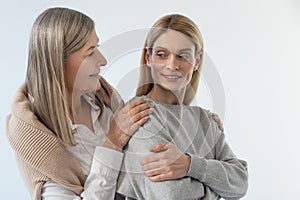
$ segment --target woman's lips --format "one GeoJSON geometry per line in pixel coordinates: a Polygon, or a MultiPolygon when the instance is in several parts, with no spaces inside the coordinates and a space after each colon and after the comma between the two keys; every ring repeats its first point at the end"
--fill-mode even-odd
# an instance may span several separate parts
{"type": "Polygon", "coordinates": [[[161,75],[164,77],[168,79],[175,80],[179,79],[183,76],[179,75],[161,75]]]}
{"type": "Polygon", "coordinates": [[[100,71],[97,72],[89,75],[89,76],[94,77],[100,77],[99,73],[100,75],[100,71]]]}
{"type": "Polygon", "coordinates": [[[100,79],[101,75],[97,74],[93,75],[90,75],[91,79],[92,78],[100,79]]]}

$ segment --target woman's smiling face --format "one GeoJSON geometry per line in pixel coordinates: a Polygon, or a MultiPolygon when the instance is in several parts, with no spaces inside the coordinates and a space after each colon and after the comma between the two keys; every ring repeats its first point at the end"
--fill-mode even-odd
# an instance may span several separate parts
{"type": "Polygon", "coordinates": [[[151,74],[155,85],[164,89],[172,91],[184,91],[191,80],[193,72],[197,69],[197,65],[200,60],[196,56],[195,44],[186,36],[180,32],[169,29],[164,33],[158,37],[151,49],[149,49],[146,57],[148,66],[151,68],[151,74]]]}
{"type": "Polygon", "coordinates": [[[97,48],[99,40],[94,30],[90,37],[90,38],[87,42],[82,48],[77,51],[72,53],[66,58],[65,63],[65,75],[66,85],[68,90],[72,90],[80,93],[92,92],[97,90],[101,87],[99,82],[100,74],[99,76],[100,71],[100,67],[106,65],[107,61],[97,48]]]}

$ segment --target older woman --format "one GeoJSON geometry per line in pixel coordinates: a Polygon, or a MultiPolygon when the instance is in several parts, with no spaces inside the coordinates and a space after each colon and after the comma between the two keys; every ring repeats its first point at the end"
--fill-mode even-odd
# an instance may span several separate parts
{"type": "Polygon", "coordinates": [[[134,101],[124,106],[121,100],[113,89],[99,74],[101,67],[106,65],[106,60],[97,48],[99,40],[92,19],[80,12],[66,8],[51,8],[46,10],[38,16],[33,26],[30,39],[26,83],[20,87],[13,102],[12,112],[7,119],[7,135],[10,142],[15,151],[19,167],[29,190],[32,198],[37,200],[44,199],[114,199],[117,179],[123,156],[122,150],[131,136],[138,127],[146,122],[152,109],[152,103],[144,99],[134,101]]]}

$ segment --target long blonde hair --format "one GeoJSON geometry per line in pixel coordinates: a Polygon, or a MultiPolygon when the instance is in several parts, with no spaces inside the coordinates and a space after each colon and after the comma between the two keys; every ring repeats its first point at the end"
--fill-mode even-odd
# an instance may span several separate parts
{"type": "Polygon", "coordinates": [[[85,45],[94,29],[94,23],[92,19],[80,12],[66,8],[51,8],[46,10],[38,16],[32,28],[30,39],[26,81],[29,97],[32,97],[31,108],[41,122],[45,124],[50,129],[64,142],[71,145],[75,144],[71,131],[69,119],[69,110],[68,97],[66,89],[64,73],[64,61],[67,56],[83,47],[85,45]]]}
{"type": "Polygon", "coordinates": [[[186,91],[184,99],[183,104],[188,105],[190,104],[196,93],[199,84],[200,74],[201,69],[203,60],[203,41],[201,33],[197,26],[193,21],[186,17],[182,15],[178,14],[173,14],[164,16],[154,23],[147,36],[145,41],[144,46],[141,57],[140,74],[139,86],[136,92],[136,96],[140,96],[148,94],[153,87],[153,80],[151,74],[151,68],[147,67],[146,60],[147,48],[151,49],[158,37],[164,33],[169,29],[177,31],[184,34],[184,35],[188,36],[195,45],[195,53],[200,55],[200,61],[197,67],[197,70],[194,71],[189,86],[186,91]]]}

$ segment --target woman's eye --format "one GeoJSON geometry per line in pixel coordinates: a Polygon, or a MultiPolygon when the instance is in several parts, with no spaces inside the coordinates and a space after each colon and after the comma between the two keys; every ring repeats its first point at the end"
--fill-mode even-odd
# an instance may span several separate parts
{"type": "Polygon", "coordinates": [[[167,54],[163,52],[157,52],[156,55],[158,58],[166,58],[167,56],[167,54]]]}
{"type": "Polygon", "coordinates": [[[87,55],[89,56],[87,57],[91,57],[94,53],[94,51],[93,51],[87,55]]]}
{"type": "Polygon", "coordinates": [[[190,57],[190,55],[186,54],[180,54],[179,53],[178,58],[184,60],[188,60],[190,57]]]}
{"type": "Polygon", "coordinates": [[[88,57],[91,57],[100,45],[98,45],[100,44],[96,45],[96,47],[92,49],[90,53],[89,52],[88,57]]]}

